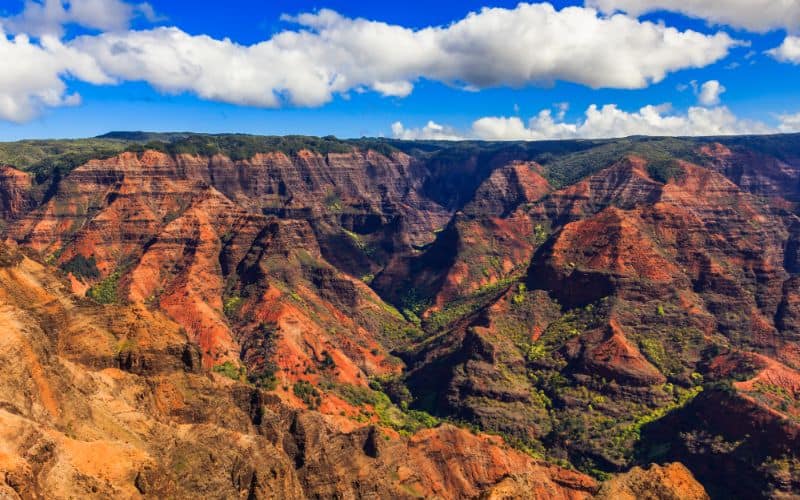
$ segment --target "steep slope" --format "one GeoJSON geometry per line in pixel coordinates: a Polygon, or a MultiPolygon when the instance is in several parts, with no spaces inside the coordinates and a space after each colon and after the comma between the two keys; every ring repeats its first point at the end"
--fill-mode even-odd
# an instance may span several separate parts
{"type": "Polygon", "coordinates": [[[629,500],[647,499],[660,500],[705,500],[709,498],[702,486],[694,479],[689,471],[682,465],[675,463],[663,467],[654,465],[647,469],[636,467],[626,474],[621,475],[605,484],[596,497],[600,499],[629,500]]]}
{"type": "Polygon", "coordinates": [[[28,194],[32,186],[32,181],[29,175],[10,166],[4,165],[0,165],[0,192],[4,193],[0,201],[0,216],[4,219],[11,219],[20,215],[33,206],[33,201],[28,194]]]}
{"type": "MultiPolygon", "coordinates": [[[[547,227],[553,234],[536,251],[524,281],[504,283],[497,294],[456,313],[461,323],[410,351],[408,383],[420,406],[438,415],[452,414],[522,441],[527,446],[572,460],[587,469],[622,470],[635,461],[632,447],[638,442],[643,425],[689,403],[701,390],[709,356],[735,348],[759,351],[796,367],[798,346],[793,317],[795,268],[784,265],[795,216],[785,211],[786,201],[767,204],[713,170],[678,161],[675,176],[666,183],[652,179],[646,160],[632,156],[576,184],[552,193],[527,208],[528,227],[547,227]]],[[[797,398],[789,389],[787,405],[797,398]]],[[[427,311],[435,318],[436,308],[427,311]]]]}
{"type": "MultiPolygon", "coordinates": [[[[105,302],[129,301],[157,306],[183,327],[200,348],[206,367],[227,363],[239,366],[241,349],[248,351],[246,358],[265,358],[250,348],[266,328],[282,332],[272,340],[273,360],[261,359],[282,370],[278,387],[290,399],[292,392],[284,388],[305,377],[321,363],[329,363],[336,382],[366,385],[367,376],[395,371],[377,337],[403,334],[405,320],[357,279],[343,274],[324,260],[328,254],[345,268],[354,260],[366,276],[376,264],[364,256],[386,239],[384,227],[401,225],[405,230],[397,244],[408,246],[441,220],[443,210],[426,201],[417,200],[410,186],[409,157],[401,157],[396,161],[372,153],[324,158],[303,153],[291,160],[283,154],[262,155],[237,164],[223,158],[171,157],[154,151],[138,154],[128,153],[105,160],[92,161],[74,170],[60,184],[54,196],[13,224],[8,233],[16,240],[50,258],[71,273],[77,292],[95,284],[89,294],[105,302]]],[[[271,378],[264,366],[248,367],[271,378]]],[[[385,258],[377,248],[375,260],[385,258]]]]}
{"type": "Polygon", "coordinates": [[[0,493],[11,498],[195,498],[206,493],[230,498],[290,498],[344,496],[411,498],[420,496],[446,498],[473,497],[497,487],[514,496],[529,494],[568,499],[586,498],[597,487],[589,477],[537,462],[494,439],[445,425],[404,438],[384,428],[364,424],[344,431],[338,423],[315,412],[298,412],[260,389],[202,371],[199,352],[177,324],[140,306],[103,306],[71,296],[67,284],[54,279],[52,270],[27,258],[7,246],[0,246],[0,330],[0,362],[4,375],[0,384],[0,493]]]}
{"type": "Polygon", "coordinates": [[[800,373],[768,357],[754,353],[736,352],[710,360],[708,378],[714,382],[713,388],[676,413],[652,424],[645,429],[638,453],[647,459],[678,460],[690,466],[715,497],[760,497],[785,498],[797,493],[800,467],[797,452],[800,446],[800,419],[798,413],[800,373]]]}
{"type": "MultiPolygon", "coordinates": [[[[95,159],[50,170],[3,168],[0,180],[3,233],[36,259],[60,267],[38,272],[41,285],[46,275],[62,276],[91,317],[115,311],[97,327],[121,346],[111,353],[93,348],[94,332],[59,342],[57,352],[84,371],[120,370],[148,380],[158,376],[174,385],[170,398],[182,398],[180,414],[245,435],[263,435],[272,448],[286,495],[374,494],[507,497],[521,491],[580,497],[596,487],[587,477],[548,466],[531,456],[573,466],[602,480],[613,476],[605,495],[641,495],[650,488],[702,498],[703,494],[679,466],[649,468],[651,462],[683,461],[714,496],[736,492],[720,487],[741,474],[749,478],[749,497],[795,493],[796,447],[769,446],[768,441],[794,443],[800,346],[800,220],[797,215],[800,162],[795,137],[680,139],[639,138],[543,143],[453,143],[181,135],[157,137],[145,147],[132,142],[127,152],[98,154],[95,159]],[[231,430],[223,417],[208,412],[221,406],[240,410],[251,423],[231,430]],[[708,445],[732,466],[712,471],[703,468],[708,445]],[[133,311],[144,325],[129,344],[125,311],[133,311]],[[447,422],[473,426],[503,437],[475,436],[447,422]],[[747,443],[740,448],[716,447],[715,428],[724,442],[747,443]],[[203,397],[184,395],[188,382],[203,397]]],[[[190,492],[193,488],[172,478],[163,491],[190,492]]],[[[165,452],[142,448],[162,464],[165,452]]],[[[64,316],[35,320],[61,326],[64,316]]],[[[201,431],[191,427],[183,436],[190,440],[201,431]]],[[[36,424],[44,427],[52,416],[42,415],[36,424]]]]}

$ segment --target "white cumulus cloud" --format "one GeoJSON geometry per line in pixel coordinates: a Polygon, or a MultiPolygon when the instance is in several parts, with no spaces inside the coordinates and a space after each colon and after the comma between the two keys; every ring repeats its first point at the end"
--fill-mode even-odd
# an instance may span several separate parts
{"type": "MultiPolygon", "coordinates": [[[[800,115],[782,116],[782,129],[774,129],[760,122],[739,119],[726,107],[691,107],[684,113],[673,113],[669,105],[649,105],[632,112],[624,111],[612,103],[602,106],[594,105],[589,106],[580,120],[569,122],[558,117],[554,119],[551,110],[543,110],[526,123],[517,117],[485,117],[474,121],[469,132],[459,134],[451,127],[435,125],[449,134],[464,138],[499,141],[510,140],[532,141],[537,140],[587,138],[615,138],[636,135],[665,136],[705,136],[770,133],[778,131],[787,131],[791,128],[800,125],[800,115]]],[[[425,138],[418,134],[406,134],[407,129],[393,126],[394,137],[404,139],[414,139],[425,138]]]]}
{"type": "Polygon", "coordinates": [[[791,133],[800,132],[800,112],[795,114],[787,114],[779,115],[780,124],[778,130],[783,133],[791,133]]]}
{"type": "Polygon", "coordinates": [[[704,83],[700,88],[698,96],[698,101],[701,105],[709,107],[719,105],[720,103],[720,95],[725,92],[727,89],[716,80],[711,80],[704,83]]]}
{"type": "Polygon", "coordinates": [[[776,29],[786,29],[790,31],[800,30],[800,3],[796,0],[585,0],[585,5],[597,8],[606,13],[621,11],[636,16],[656,11],[668,11],[681,13],[690,17],[704,19],[716,24],[725,24],[757,32],[765,32],[776,29]]]}
{"type": "Polygon", "coordinates": [[[484,140],[529,140],[562,139],[576,137],[578,125],[560,121],[564,117],[554,120],[551,110],[547,109],[539,112],[537,116],[531,119],[527,126],[519,117],[484,117],[474,122],[472,126],[473,135],[484,140]]]}
{"type": "Polygon", "coordinates": [[[767,133],[771,129],[762,123],[739,119],[726,107],[707,108],[703,107],[691,107],[684,113],[672,113],[668,105],[654,106],[646,106],[635,112],[626,112],[613,105],[606,105],[601,108],[593,105],[585,112],[586,118],[580,125],[578,131],[579,136],[589,138],[616,137],[633,135],[674,136],[698,136],[767,133]]]}
{"type": "Polygon", "coordinates": [[[405,128],[403,124],[399,121],[392,124],[392,133],[395,138],[407,140],[461,140],[465,138],[456,132],[453,128],[444,126],[430,120],[423,128],[409,129],[405,128]]]}
{"type": "Polygon", "coordinates": [[[3,69],[0,73],[0,119],[15,122],[24,122],[35,117],[48,107],[76,105],[80,103],[80,95],[69,92],[62,78],[69,76],[95,84],[109,83],[112,81],[99,67],[91,57],[63,44],[56,38],[44,35],[39,43],[33,43],[27,35],[8,36],[0,30],[0,61],[3,61],[3,69]]]}
{"type": "Polygon", "coordinates": [[[708,35],[635,20],[623,15],[602,18],[595,10],[575,7],[558,10],[547,4],[521,4],[514,9],[484,9],[448,26],[415,30],[370,20],[346,18],[331,10],[283,18],[299,24],[300,29],[283,31],[263,42],[246,46],[229,40],[190,35],[175,27],[78,37],[71,45],[95,58],[103,69],[120,80],[142,80],[165,92],[194,92],[200,97],[238,104],[272,107],[283,105],[318,106],[330,101],[335,94],[369,89],[388,96],[404,97],[412,92],[415,81],[423,78],[469,89],[503,86],[523,86],[563,80],[594,87],[642,88],[680,69],[706,66],[726,56],[730,48],[738,43],[725,33],[708,35]]]}
{"type": "Polygon", "coordinates": [[[767,52],[776,59],[782,62],[797,64],[800,64],[800,36],[787,36],[782,44],[782,45],[767,52]]]}
{"type": "Polygon", "coordinates": [[[121,0],[26,0],[22,12],[15,16],[3,19],[2,24],[9,33],[23,33],[36,36],[47,35],[62,35],[64,25],[73,24],[102,31],[118,31],[127,29],[131,21],[135,16],[140,15],[150,20],[155,20],[157,16],[149,3],[131,4],[121,0]]]}

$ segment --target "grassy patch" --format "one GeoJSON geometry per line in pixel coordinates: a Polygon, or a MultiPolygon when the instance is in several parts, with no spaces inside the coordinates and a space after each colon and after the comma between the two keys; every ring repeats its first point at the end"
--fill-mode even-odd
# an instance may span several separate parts
{"type": "Polygon", "coordinates": [[[214,367],[213,371],[233,380],[242,381],[246,380],[246,373],[247,371],[245,367],[237,365],[231,361],[227,361],[223,363],[214,367]]]}
{"type": "Polygon", "coordinates": [[[114,347],[114,354],[117,355],[129,353],[135,350],[137,346],[135,340],[127,339],[120,339],[114,347]]]}
{"type": "Polygon", "coordinates": [[[424,322],[424,329],[429,332],[436,332],[441,331],[458,321],[474,313],[489,302],[496,297],[511,285],[515,278],[507,278],[481,288],[469,296],[458,299],[448,304],[439,311],[432,313],[424,322]]]}
{"type": "MultiPolygon", "coordinates": [[[[349,153],[358,148],[364,150],[369,149],[387,155],[391,154],[397,150],[387,142],[379,139],[361,139],[344,141],[331,136],[322,137],[302,136],[259,136],[240,134],[193,134],[189,136],[170,138],[166,141],[159,137],[147,142],[131,145],[128,150],[139,152],[149,148],[169,154],[184,154],[208,156],[219,154],[227,156],[234,161],[252,159],[256,154],[278,152],[293,156],[304,150],[323,155],[335,153],[349,153]]],[[[143,136],[137,139],[148,139],[143,136]]]]}
{"type": "Polygon", "coordinates": [[[123,151],[129,143],[123,141],[100,139],[81,139],[79,140],[27,140],[10,143],[0,143],[0,164],[8,164],[20,169],[31,173],[39,185],[54,176],[62,177],[75,168],[86,163],[91,159],[110,157],[123,151]]]}
{"type": "Polygon", "coordinates": [[[317,409],[321,403],[321,396],[318,390],[311,384],[307,381],[302,380],[297,382],[293,386],[293,393],[307,405],[311,409],[317,409]]]}
{"type": "Polygon", "coordinates": [[[640,438],[641,429],[646,425],[656,421],[673,411],[683,408],[703,391],[703,386],[696,386],[685,390],[679,389],[676,397],[674,401],[667,405],[659,407],[646,414],[636,417],[633,423],[623,429],[622,434],[625,436],[632,437],[634,441],[638,441],[640,438]]]}
{"type": "MultiPolygon", "coordinates": [[[[393,403],[387,394],[375,388],[381,385],[377,381],[371,384],[372,388],[345,384],[329,384],[328,388],[350,404],[356,407],[362,407],[371,406],[381,425],[392,428],[402,434],[409,435],[423,429],[437,426],[441,420],[423,411],[408,409],[407,402],[403,401],[402,408],[393,403]]],[[[383,383],[392,384],[387,378],[383,383]]],[[[406,397],[411,399],[406,389],[406,397]]]]}
{"type": "Polygon", "coordinates": [[[680,178],[683,174],[683,171],[677,161],[671,158],[663,158],[650,162],[647,167],[648,173],[652,179],[665,184],[674,179],[680,178]]]}
{"type": "Polygon", "coordinates": [[[223,311],[225,315],[229,318],[235,317],[238,313],[243,303],[243,299],[238,295],[234,295],[225,300],[223,304],[223,311]]]}
{"type": "Polygon", "coordinates": [[[537,224],[534,228],[534,245],[538,246],[544,243],[549,237],[549,233],[547,229],[541,224],[537,224]]]}
{"type": "Polygon", "coordinates": [[[517,292],[512,296],[512,304],[519,306],[524,303],[527,297],[527,288],[524,283],[520,283],[517,288],[517,292]]]}
{"type": "Polygon", "coordinates": [[[120,271],[116,271],[106,278],[89,289],[86,293],[87,297],[92,299],[101,304],[113,304],[119,302],[118,291],[118,285],[121,275],[120,271]]]}
{"type": "MultiPolygon", "coordinates": [[[[338,193],[332,190],[331,189],[325,196],[323,202],[326,208],[330,211],[334,213],[338,213],[342,212],[343,208],[343,203],[338,193]]],[[[356,242],[360,243],[360,239],[356,238],[356,242]]]]}
{"type": "Polygon", "coordinates": [[[639,341],[640,349],[647,359],[656,366],[662,369],[664,369],[667,357],[663,344],[659,340],[651,338],[644,338],[639,341]]]}

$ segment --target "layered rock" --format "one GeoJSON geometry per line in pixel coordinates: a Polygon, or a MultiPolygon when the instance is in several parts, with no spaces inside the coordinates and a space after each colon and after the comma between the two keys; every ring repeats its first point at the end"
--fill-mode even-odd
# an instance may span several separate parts
{"type": "MultiPolygon", "coordinates": [[[[539,224],[553,233],[534,253],[523,283],[511,282],[497,298],[475,303],[481,312],[462,317],[449,332],[406,357],[410,365],[408,382],[424,407],[439,414],[453,414],[536,446],[564,449],[571,459],[617,470],[626,469],[628,462],[609,450],[636,445],[636,437],[630,430],[661,408],[681,407],[698,393],[705,368],[701,360],[709,353],[732,345],[757,347],[787,362],[796,362],[797,345],[794,339],[794,287],[790,269],[783,265],[785,243],[789,237],[784,217],[717,171],[678,161],[676,176],[666,183],[652,179],[646,161],[632,156],[570,187],[547,194],[541,201],[523,205],[528,231],[539,224]],[[556,312],[541,298],[543,292],[556,300],[556,312]]],[[[439,307],[448,314],[447,299],[427,312],[436,321],[439,307]]],[[[458,256],[448,263],[451,274],[459,270],[458,256]]],[[[520,216],[519,212],[504,210],[507,221],[520,216]]],[[[475,203],[490,213],[490,201],[475,203]]],[[[460,255],[459,245],[450,245],[450,251],[460,255]]],[[[485,234],[483,242],[503,232],[485,234]]]]}
{"type": "Polygon", "coordinates": [[[664,466],[654,464],[646,469],[635,467],[630,471],[614,478],[603,485],[595,498],[611,500],[637,500],[641,499],[656,500],[706,500],[710,497],[687,468],[679,463],[671,463],[664,466]]]}
{"type": "MultiPolygon", "coordinates": [[[[770,137],[715,140],[657,140],[499,145],[399,145],[401,151],[258,153],[248,160],[144,152],[91,161],[37,188],[23,172],[4,167],[0,180],[4,235],[62,269],[67,281],[47,300],[7,285],[5,300],[17,304],[44,333],[29,343],[40,366],[13,374],[32,383],[10,399],[14,447],[13,487],[98,489],[101,495],[136,495],[128,486],[107,490],[97,484],[121,484],[135,472],[133,486],[142,495],[178,496],[224,487],[214,463],[231,474],[231,495],[383,496],[498,497],[533,496],[579,498],[595,491],[592,480],[530,459],[496,440],[447,425],[420,431],[418,409],[500,434],[520,450],[567,462],[600,477],[657,461],[682,460],[711,491],[740,472],[752,483],[751,497],[795,492],[796,449],[767,443],[794,443],[800,343],[797,324],[800,224],[796,215],[798,158],[790,140],[784,147],[770,137]],[[51,446],[71,451],[89,436],[113,443],[108,454],[129,467],[114,470],[83,462],[57,463],[70,480],[36,468],[14,435],[62,435],[51,446]],[[122,398],[135,416],[118,427],[136,429],[127,447],[119,447],[108,420],[93,419],[74,438],[55,415],[79,391],[90,392],[101,410],[122,398]],[[704,449],[732,464],[715,472],[703,468],[704,449]],[[84,303],[68,296],[66,287],[95,299],[84,303]],[[744,466],[742,456],[755,450],[761,462],[744,466]],[[236,445],[218,457],[212,449],[230,440],[236,445]],[[183,426],[177,442],[165,423],[183,426]],[[46,368],[63,360],[69,371],[46,368]],[[707,431],[724,430],[723,443],[707,431]],[[23,399],[33,393],[44,395],[35,403],[23,399]],[[48,354],[34,350],[49,341],[48,354]],[[177,468],[194,471],[184,480],[177,468]]],[[[605,495],[703,495],[679,466],[635,470],[607,486],[605,495]]],[[[48,273],[14,251],[3,251],[0,264],[23,269],[52,295],[48,273]]],[[[19,359],[31,359],[18,335],[6,344],[19,359]]]]}
{"type": "MultiPolygon", "coordinates": [[[[314,412],[299,412],[254,387],[202,372],[198,355],[179,326],[162,315],[134,306],[100,306],[71,296],[68,285],[53,278],[53,270],[20,256],[0,267],[0,329],[0,363],[5,375],[0,383],[0,472],[0,492],[11,498],[48,497],[190,498],[199,495],[258,498],[315,498],[333,495],[408,498],[433,495],[442,498],[474,497],[498,487],[517,497],[535,491],[560,498],[588,498],[597,484],[586,476],[540,463],[494,439],[444,425],[404,439],[388,430],[366,425],[345,432],[332,420],[314,412]]],[[[5,254],[17,253],[4,247],[5,254]]]]}
{"type": "MultiPolygon", "coordinates": [[[[249,272],[241,262],[260,248],[285,238],[280,249],[269,248],[270,255],[285,257],[290,253],[302,251],[325,266],[323,255],[335,247],[335,237],[358,241],[361,233],[377,233],[380,240],[382,227],[402,219],[406,244],[431,233],[445,212],[415,194],[412,161],[401,154],[396,160],[372,153],[323,156],[303,153],[291,159],[283,154],[258,155],[249,161],[235,163],[225,158],[173,157],[154,152],[126,153],[110,159],[93,161],[75,170],[60,183],[57,193],[41,207],[25,215],[9,229],[11,236],[26,245],[56,259],[69,270],[76,259],[92,262],[98,274],[74,277],[90,285],[106,277],[118,281],[118,298],[156,304],[182,326],[200,346],[206,366],[238,360],[238,342],[241,334],[224,314],[226,294],[238,273],[249,272]],[[279,220],[271,212],[288,218],[279,220]]],[[[366,339],[362,351],[381,349],[359,324],[344,327],[366,339]]],[[[367,298],[349,305],[353,308],[365,301],[380,302],[369,290],[355,284],[367,298]]],[[[315,324],[305,313],[295,314],[294,324],[315,324]]],[[[252,313],[271,323],[278,321],[268,313],[252,313]]],[[[351,315],[333,311],[331,321],[351,315]]],[[[313,304],[319,302],[318,290],[311,290],[313,304]]],[[[322,289],[331,281],[319,276],[322,289]]],[[[366,258],[365,274],[374,265],[366,258]]],[[[339,283],[348,282],[333,270],[339,283]]],[[[367,368],[360,368],[348,366],[349,373],[367,368]]],[[[333,292],[335,302],[339,295],[359,295],[333,292]]]]}
{"type": "Polygon", "coordinates": [[[30,176],[26,173],[6,165],[0,165],[0,194],[0,216],[4,219],[12,219],[21,215],[33,206],[33,200],[31,194],[32,182],[30,176]]]}

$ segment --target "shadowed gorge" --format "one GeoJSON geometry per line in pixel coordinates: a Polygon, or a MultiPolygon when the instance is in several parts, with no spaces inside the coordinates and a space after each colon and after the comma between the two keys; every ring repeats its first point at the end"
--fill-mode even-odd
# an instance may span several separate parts
{"type": "Polygon", "coordinates": [[[0,386],[0,494],[15,498],[86,497],[187,498],[208,493],[233,498],[637,498],[657,490],[665,498],[786,498],[800,493],[800,217],[800,135],[519,142],[464,142],[119,132],[84,141],[29,141],[0,144],[0,363],[4,376],[0,386]]]}

